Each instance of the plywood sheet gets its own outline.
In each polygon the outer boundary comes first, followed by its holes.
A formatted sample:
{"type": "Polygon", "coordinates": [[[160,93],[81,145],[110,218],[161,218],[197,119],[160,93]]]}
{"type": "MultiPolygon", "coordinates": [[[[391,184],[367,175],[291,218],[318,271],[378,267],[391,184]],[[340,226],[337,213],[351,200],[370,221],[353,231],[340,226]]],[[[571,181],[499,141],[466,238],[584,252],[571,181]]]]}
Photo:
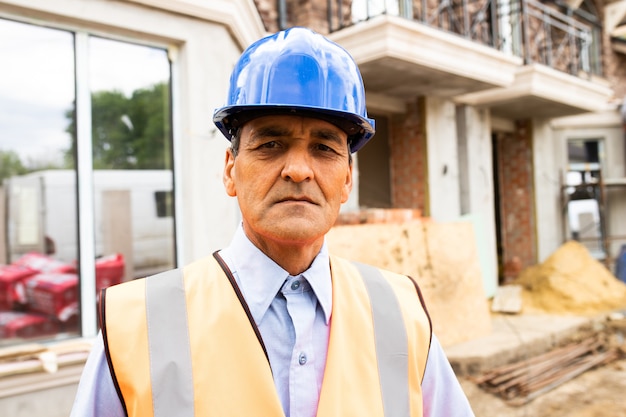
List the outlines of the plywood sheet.
{"type": "Polygon", "coordinates": [[[445,223],[440,223],[425,219],[415,219],[400,223],[384,223],[335,226],[329,233],[327,237],[330,252],[336,255],[377,266],[395,272],[409,275],[417,281],[423,293],[433,324],[434,331],[444,346],[458,343],[489,334],[491,330],[490,312],[483,285],[475,236],[471,222],[464,221],[445,223]]]}

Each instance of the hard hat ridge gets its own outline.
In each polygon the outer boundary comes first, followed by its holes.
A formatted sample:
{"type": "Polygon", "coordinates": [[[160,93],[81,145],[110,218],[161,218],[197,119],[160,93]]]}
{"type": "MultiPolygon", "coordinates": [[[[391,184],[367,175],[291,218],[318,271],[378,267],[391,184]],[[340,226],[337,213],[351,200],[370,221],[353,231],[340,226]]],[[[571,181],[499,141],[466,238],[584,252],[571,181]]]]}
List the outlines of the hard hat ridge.
{"type": "Polygon", "coordinates": [[[213,120],[222,133],[230,140],[235,130],[251,119],[265,115],[292,114],[318,118],[337,125],[347,133],[351,152],[357,152],[375,133],[375,121],[367,117],[363,83],[358,67],[348,52],[335,43],[309,29],[296,27],[266,37],[254,43],[244,51],[232,72],[226,106],[215,111],[213,120]]]}

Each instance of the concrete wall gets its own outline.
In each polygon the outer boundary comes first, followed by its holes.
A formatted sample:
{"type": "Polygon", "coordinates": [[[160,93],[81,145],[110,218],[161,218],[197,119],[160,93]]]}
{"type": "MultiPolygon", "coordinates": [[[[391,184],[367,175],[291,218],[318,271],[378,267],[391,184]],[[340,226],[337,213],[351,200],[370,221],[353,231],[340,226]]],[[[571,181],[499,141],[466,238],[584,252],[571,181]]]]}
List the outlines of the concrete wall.
{"type": "Polygon", "coordinates": [[[61,367],[55,372],[49,373],[44,371],[0,377],[0,416],[7,417],[65,417],[69,416],[76,395],[78,379],[82,371],[82,367],[78,364],[61,367]]]}
{"type": "Polygon", "coordinates": [[[41,390],[36,390],[4,398],[0,398],[0,415],[8,417],[68,417],[72,407],[76,393],[77,387],[77,382],[71,384],[58,386],[41,390]]]}
{"type": "Polygon", "coordinates": [[[238,221],[238,212],[235,200],[226,196],[221,179],[226,149],[228,142],[212,123],[213,110],[224,103],[230,73],[241,51],[224,28],[205,28],[204,25],[190,24],[187,30],[192,32],[180,52],[180,72],[177,76],[181,83],[180,116],[182,128],[180,140],[181,156],[178,167],[181,171],[179,177],[183,197],[182,216],[178,218],[182,223],[182,243],[183,253],[179,264],[185,264],[195,259],[208,255],[213,251],[228,244],[231,235],[238,221]]]}

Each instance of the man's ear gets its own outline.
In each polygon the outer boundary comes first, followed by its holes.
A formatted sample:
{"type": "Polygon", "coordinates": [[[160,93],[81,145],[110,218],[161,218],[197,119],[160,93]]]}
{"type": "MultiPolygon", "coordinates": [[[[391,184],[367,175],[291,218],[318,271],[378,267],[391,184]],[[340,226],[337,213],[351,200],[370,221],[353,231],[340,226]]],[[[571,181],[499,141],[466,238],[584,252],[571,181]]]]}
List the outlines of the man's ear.
{"type": "Polygon", "coordinates": [[[353,164],[349,162],[349,168],[346,174],[346,177],[344,185],[342,189],[341,203],[343,204],[344,203],[348,201],[349,196],[352,189],[353,181],[352,183],[353,164]]]}
{"type": "Polygon", "coordinates": [[[223,183],[227,194],[232,197],[236,196],[235,177],[234,167],[235,161],[235,157],[231,148],[227,148],[226,151],[224,167],[223,174],[223,183]]]}

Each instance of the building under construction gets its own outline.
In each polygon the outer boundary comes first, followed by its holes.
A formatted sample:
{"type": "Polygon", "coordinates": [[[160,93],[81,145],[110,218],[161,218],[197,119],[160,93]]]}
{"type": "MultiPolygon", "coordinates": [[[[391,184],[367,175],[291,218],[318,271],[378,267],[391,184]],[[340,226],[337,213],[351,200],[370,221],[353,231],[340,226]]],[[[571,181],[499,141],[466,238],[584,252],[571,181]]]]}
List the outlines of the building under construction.
{"type": "Polygon", "coordinates": [[[342,210],[344,222],[367,222],[371,213],[402,211],[443,224],[469,219],[473,227],[472,244],[479,249],[483,297],[493,297],[492,289],[545,259],[567,240],[576,239],[613,272],[626,249],[626,0],[415,0],[46,0],[0,0],[0,50],[4,59],[0,79],[0,266],[0,341],[5,357],[22,358],[0,369],[0,415],[63,417],[69,413],[89,341],[97,334],[97,290],[105,286],[186,264],[227,245],[241,218],[235,201],[225,195],[221,178],[226,141],[212,123],[212,112],[223,104],[231,70],[244,48],[267,33],[294,26],[308,26],[342,45],[355,57],[364,79],[369,116],[376,120],[376,136],[355,158],[355,188],[342,210]]]}

